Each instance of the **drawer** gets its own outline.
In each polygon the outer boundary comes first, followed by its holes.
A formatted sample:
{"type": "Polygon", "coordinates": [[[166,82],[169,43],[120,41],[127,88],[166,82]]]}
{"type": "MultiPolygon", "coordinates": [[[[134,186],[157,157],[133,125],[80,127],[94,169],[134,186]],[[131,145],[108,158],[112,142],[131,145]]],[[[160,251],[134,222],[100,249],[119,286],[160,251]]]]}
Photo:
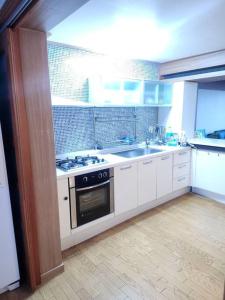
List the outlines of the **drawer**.
{"type": "Polygon", "coordinates": [[[180,176],[189,175],[190,173],[190,163],[188,162],[189,163],[185,163],[174,166],[173,171],[173,178],[182,177],[180,176]]]}
{"type": "Polygon", "coordinates": [[[185,175],[174,179],[173,182],[173,191],[175,191],[189,186],[190,184],[190,177],[189,175],[185,175]]]}
{"type": "Polygon", "coordinates": [[[185,163],[190,162],[191,158],[191,151],[189,150],[182,150],[174,154],[174,165],[182,164],[185,163]]]}

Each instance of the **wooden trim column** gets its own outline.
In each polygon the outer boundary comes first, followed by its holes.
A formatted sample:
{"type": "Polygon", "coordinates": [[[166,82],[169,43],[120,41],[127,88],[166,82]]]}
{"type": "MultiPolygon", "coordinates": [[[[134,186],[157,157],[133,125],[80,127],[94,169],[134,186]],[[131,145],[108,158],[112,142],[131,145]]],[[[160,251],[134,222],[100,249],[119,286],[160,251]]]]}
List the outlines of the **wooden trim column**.
{"type": "Polygon", "coordinates": [[[59,272],[63,271],[63,267],[60,242],[58,205],[57,196],[56,174],[53,129],[52,120],[51,101],[47,53],[47,44],[46,33],[33,30],[19,28],[14,30],[9,29],[8,33],[10,49],[10,62],[12,93],[12,105],[14,128],[14,134],[17,156],[17,171],[20,182],[21,206],[24,222],[24,234],[27,238],[26,244],[31,286],[34,288],[39,284],[59,272]]]}
{"type": "Polygon", "coordinates": [[[22,226],[23,230],[26,266],[28,278],[31,288],[33,289],[41,283],[40,272],[40,266],[38,248],[36,217],[35,211],[36,211],[34,200],[32,167],[31,162],[30,151],[29,132],[27,124],[28,123],[26,111],[26,106],[23,91],[22,73],[20,63],[20,56],[17,36],[9,31],[4,34],[4,51],[7,55],[8,67],[9,83],[11,115],[15,152],[17,168],[19,192],[20,192],[20,207],[22,219],[22,226]]]}
{"type": "Polygon", "coordinates": [[[66,1],[56,0],[6,0],[1,10],[0,17],[0,30],[7,38],[7,42],[1,37],[5,44],[3,51],[7,56],[9,78],[8,89],[11,93],[9,99],[11,111],[10,111],[13,129],[13,145],[15,146],[16,162],[23,233],[25,243],[26,261],[30,284],[33,289],[42,282],[63,270],[60,242],[59,221],[57,194],[55,159],[50,88],[48,67],[47,44],[46,33],[68,16],[90,0],[70,0],[66,1]]]}

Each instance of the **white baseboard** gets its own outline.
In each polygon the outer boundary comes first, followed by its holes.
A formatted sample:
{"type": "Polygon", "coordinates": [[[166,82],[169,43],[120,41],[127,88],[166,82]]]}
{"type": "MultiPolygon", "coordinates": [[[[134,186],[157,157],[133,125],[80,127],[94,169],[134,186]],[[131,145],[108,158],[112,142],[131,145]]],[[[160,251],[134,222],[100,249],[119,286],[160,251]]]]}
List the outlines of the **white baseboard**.
{"type": "Polygon", "coordinates": [[[115,216],[115,214],[113,213],[104,217],[84,225],[79,227],[72,230],[72,234],[61,241],[61,247],[63,251],[90,238],[99,234],[137,215],[171,200],[187,193],[191,190],[187,187],[160,198],[138,207],[125,213],[115,216]]]}
{"type": "Polygon", "coordinates": [[[8,288],[3,288],[1,289],[0,290],[0,295],[8,291],[8,288]]]}
{"type": "Polygon", "coordinates": [[[12,291],[20,287],[20,281],[17,281],[8,286],[8,290],[11,291],[12,291]]]}
{"type": "Polygon", "coordinates": [[[4,287],[5,288],[0,289],[0,294],[4,293],[8,291],[11,291],[15,290],[15,289],[20,287],[20,281],[17,281],[13,283],[8,286],[4,287]]]}
{"type": "Polygon", "coordinates": [[[225,196],[223,195],[208,191],[200,188],[192,187],[192,192],[197,194],[211,199],[221,203],[225,204],[225,196]]]}

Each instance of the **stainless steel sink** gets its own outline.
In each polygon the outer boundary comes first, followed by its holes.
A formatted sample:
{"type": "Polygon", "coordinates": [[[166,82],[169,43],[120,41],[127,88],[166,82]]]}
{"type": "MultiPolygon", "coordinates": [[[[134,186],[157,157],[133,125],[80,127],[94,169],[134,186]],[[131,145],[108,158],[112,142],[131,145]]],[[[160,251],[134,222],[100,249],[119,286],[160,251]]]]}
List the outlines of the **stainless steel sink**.
{"type": "Polygon", "coordinates": [[[118,152],[116,153],[112,153],[115,155],[127,158],[131,158],[145,155],[150,154],[161,152],[164,150],[160,150],[152,148],[138,148],[134,149],[125,151],[118,152]]]}

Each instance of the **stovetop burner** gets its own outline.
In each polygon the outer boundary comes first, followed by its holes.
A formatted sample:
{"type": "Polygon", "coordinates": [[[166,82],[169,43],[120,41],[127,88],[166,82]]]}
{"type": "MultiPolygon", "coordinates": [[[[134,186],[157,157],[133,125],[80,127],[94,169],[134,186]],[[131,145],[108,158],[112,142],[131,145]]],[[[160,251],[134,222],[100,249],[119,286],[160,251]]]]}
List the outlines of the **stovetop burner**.
{"type": "Polygon", "coordinates": [[[105,159],[104,158],[100,158],[96,156],[92,156],[86,155],[88,156],[75,156],[74,158],[70,158],[68,157],[64,159],[56,159],[56,167],[64,171],[68,171],[69,170],[78,168],[94,164],[104,163],[105,161],[105,159]]]}

